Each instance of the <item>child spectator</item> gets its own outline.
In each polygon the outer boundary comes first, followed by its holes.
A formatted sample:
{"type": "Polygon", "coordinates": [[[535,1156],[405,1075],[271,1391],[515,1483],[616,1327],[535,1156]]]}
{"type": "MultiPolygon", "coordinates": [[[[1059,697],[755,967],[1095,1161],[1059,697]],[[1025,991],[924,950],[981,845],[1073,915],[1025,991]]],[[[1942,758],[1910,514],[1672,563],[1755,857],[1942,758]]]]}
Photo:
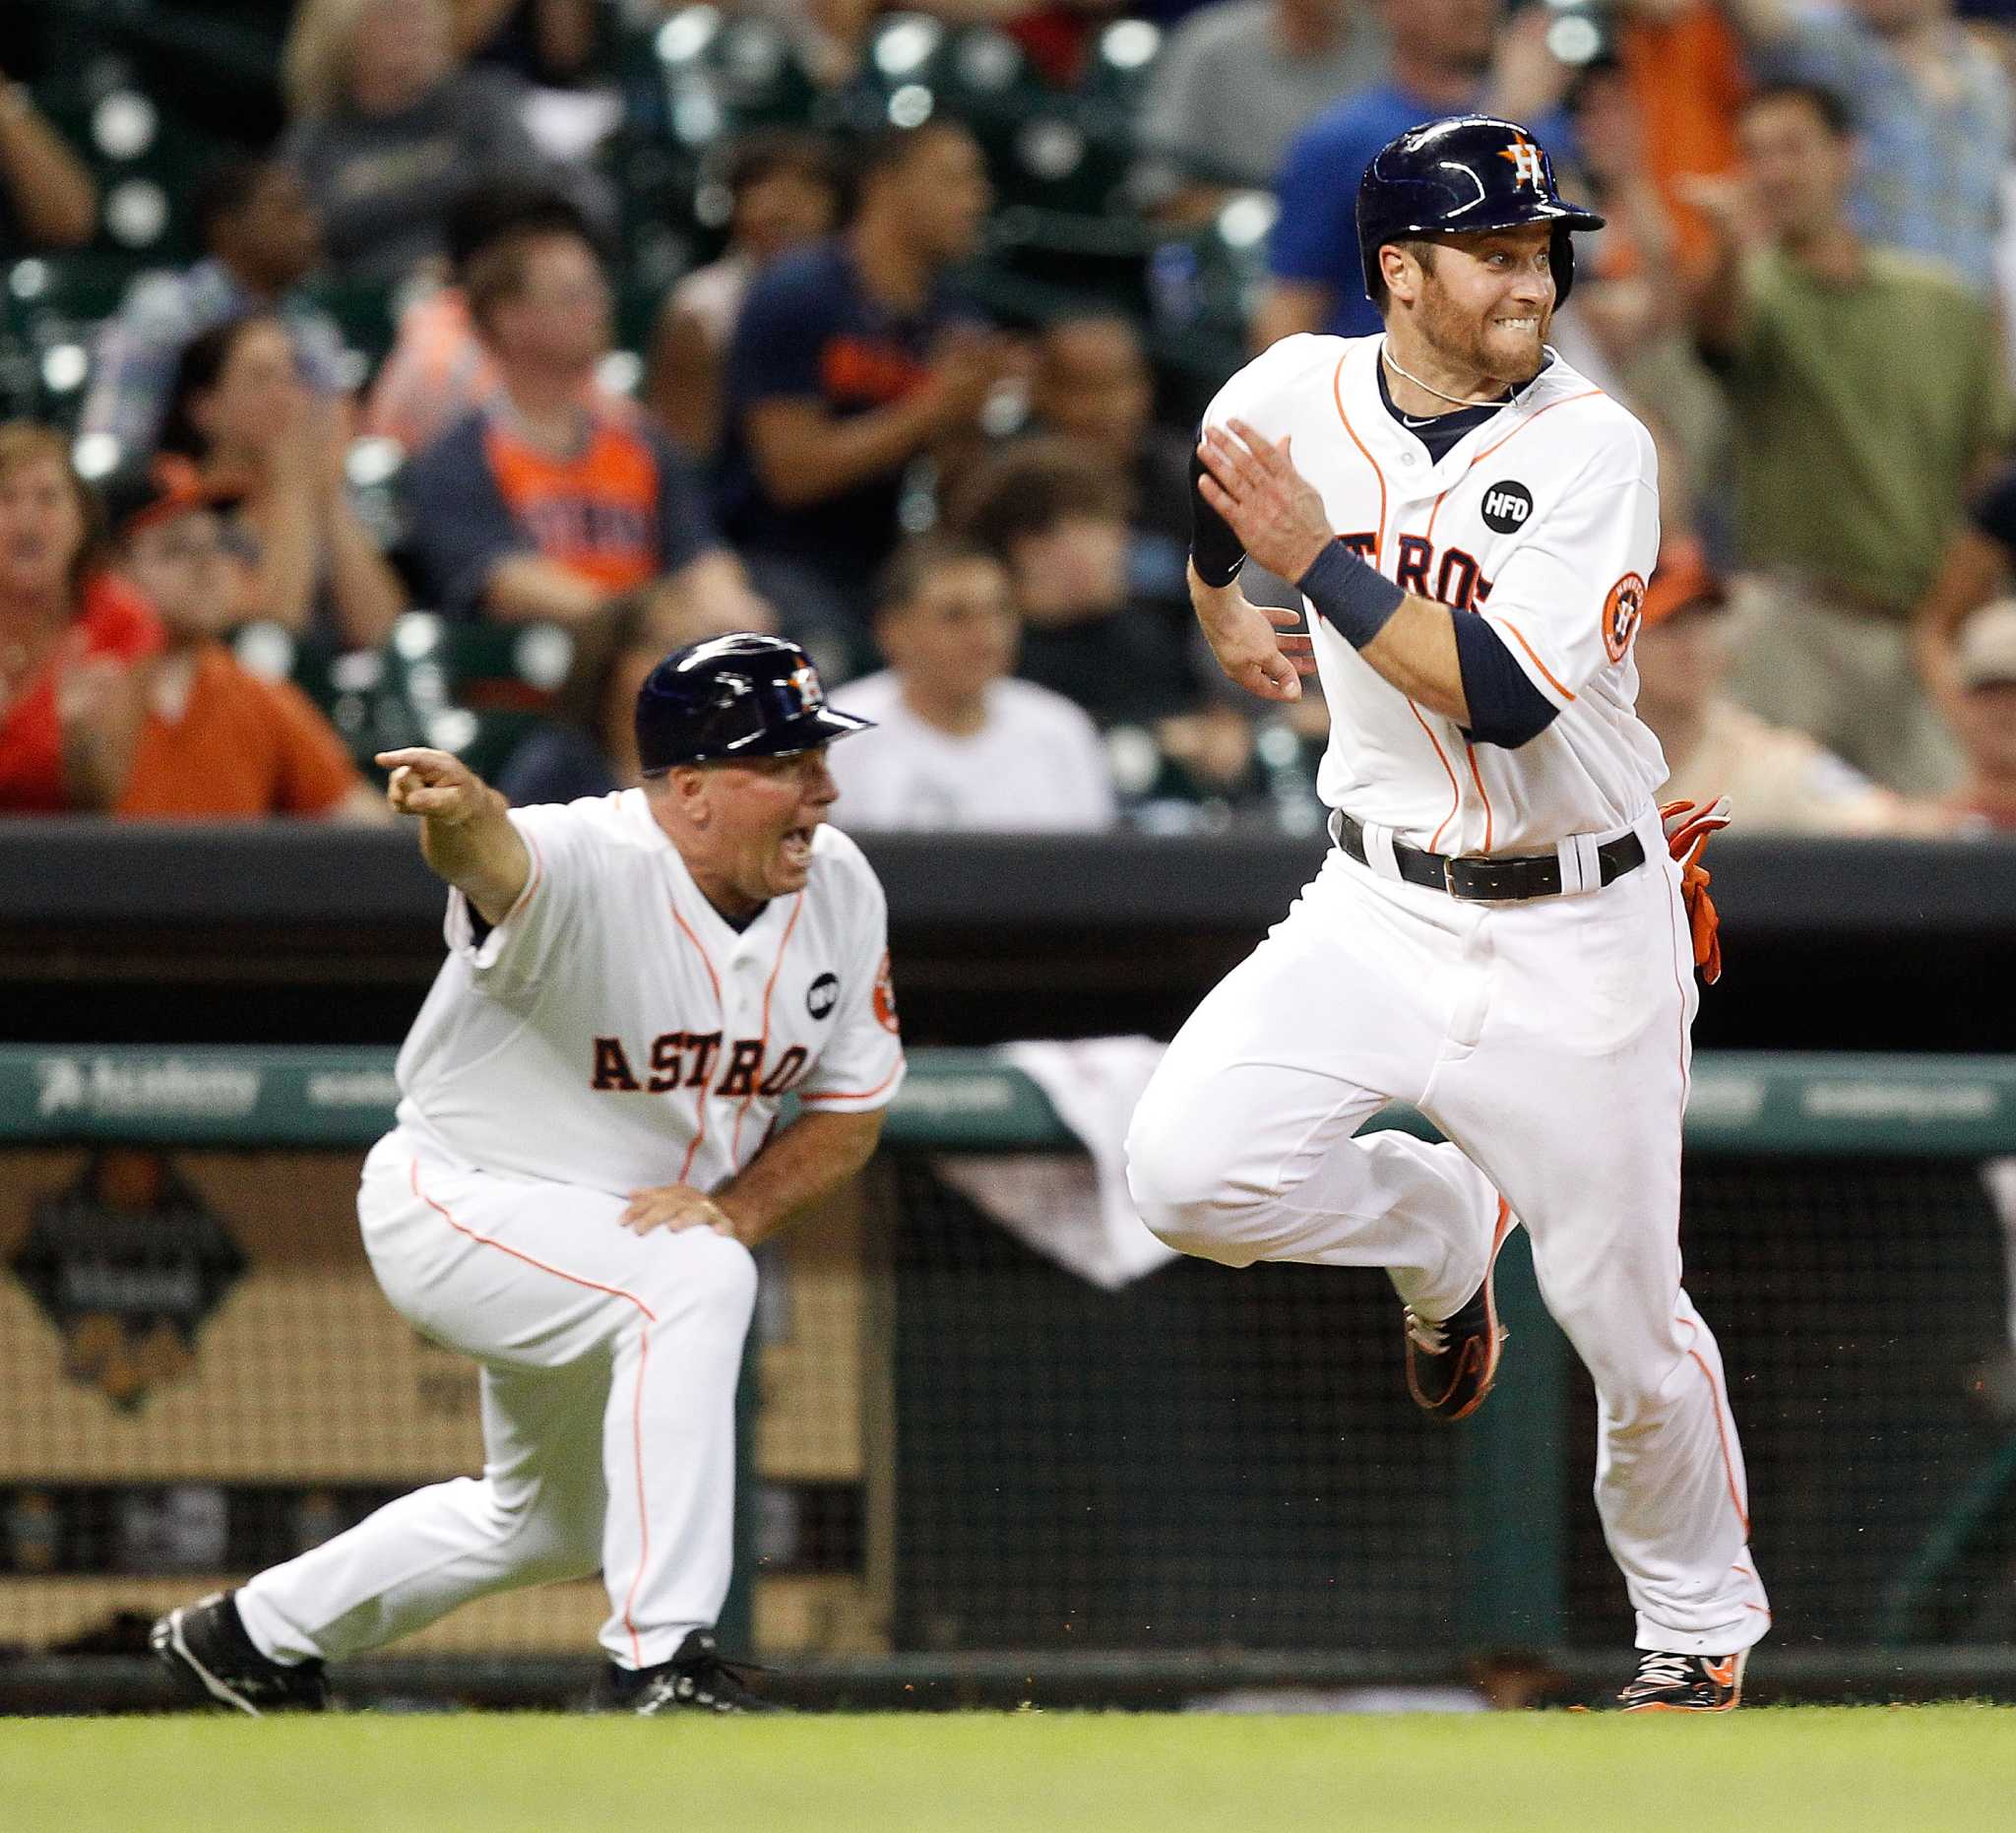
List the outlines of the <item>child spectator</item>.
{"type": "Polygon", "coordinates": [[[163,623],[165,647],[139,669],[143,719],[114,813],[124,819],[217,819],[297,815],[378,822],[389,818],[379,797],[361,779],[334,728],[294,685],[252,675],[220,637],[229,620],[232,579],[220,510],[229,499],[185,464],[165,458],[147,470],[114,478],[106,488],[120,574],[149,600],[163,623]]]}

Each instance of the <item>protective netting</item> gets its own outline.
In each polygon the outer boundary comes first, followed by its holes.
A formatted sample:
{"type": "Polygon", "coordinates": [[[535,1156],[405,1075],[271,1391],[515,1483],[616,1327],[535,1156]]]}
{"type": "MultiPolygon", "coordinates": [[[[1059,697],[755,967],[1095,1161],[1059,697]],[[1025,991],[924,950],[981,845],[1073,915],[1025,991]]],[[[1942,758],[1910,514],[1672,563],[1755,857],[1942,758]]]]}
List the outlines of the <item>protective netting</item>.
{"type": "MultiPolygon", "coordinates": [[[[1477,1606],[1477,1550],[1503,1530],[1486,1506],[1560,1511],[1551,1582],[1565,1644],[1621,1648],[1630,1622],[1589,1500],[1595,1423],[1585,1376],[1565,1355],[1553,1463],[1480,1486],[1493,1408],[1456,1429],[1426,1420],[1406,1398],[1398,1303],[1379,1273],[1178,1262],[1107,1292],[1031,1250],[948,1186],[924,1153],[887,1152],[855,1191],[765,1257],[743,1524],[756,1645],[771,1657],[1016,1651],[1468,1651],[1493,1638],[1477,1606]]],[[[351,1216],[356,1153],[20,1148],[0,1156],[0,1649],[132,1648],[148,1614],[337,1533],[391,1494],[479,1467],[473,1371],[401,1323],[372,1283],[351,1216]]],[[[2016,1634],[2016,1470],[2006,1421],[2015,1401],[2001,1228],[1973,1162],[1693,1155],[1684,1236],[1690,1291],[1721,1338],[1749,1465],[1755,1549],[1785,1635],[1806,1650],[1887,1641],[1984,1642],[2016,1634]]],[[[486,1599],[401,1649],[401,1654],[588,1656],[605,1604],[596,1582],[486,1599]]],[[[1527,1399],[1497,1396],[1505,1426],[1527,1399]]]]}

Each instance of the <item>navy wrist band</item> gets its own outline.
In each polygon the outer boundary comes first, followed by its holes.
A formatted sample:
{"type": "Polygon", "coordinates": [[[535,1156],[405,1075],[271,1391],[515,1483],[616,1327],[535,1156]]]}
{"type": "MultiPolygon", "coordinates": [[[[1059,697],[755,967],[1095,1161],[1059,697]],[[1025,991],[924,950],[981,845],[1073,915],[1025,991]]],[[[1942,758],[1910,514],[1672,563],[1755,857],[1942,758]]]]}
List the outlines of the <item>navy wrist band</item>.
{"type": "Polygon", "coordinates": [[[1406,598],[1405,592],[1341,542],[1333,539],[1295,583],[1314,608],[1354,647],[1360,650],[1376,636],[1406,598]]]}

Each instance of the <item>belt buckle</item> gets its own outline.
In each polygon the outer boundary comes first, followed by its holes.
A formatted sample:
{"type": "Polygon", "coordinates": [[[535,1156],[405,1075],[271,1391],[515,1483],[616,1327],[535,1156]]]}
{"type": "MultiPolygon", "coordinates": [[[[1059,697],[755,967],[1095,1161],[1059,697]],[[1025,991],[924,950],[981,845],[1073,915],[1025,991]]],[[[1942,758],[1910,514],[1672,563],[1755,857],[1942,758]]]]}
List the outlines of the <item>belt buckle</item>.
{"type": "Polygon", "coordinates": [[[1445,893],[1454,901],[1474,901],[1458,884],[1456,868],[1461,861],[1459,855],[1443,855],[1442,866],[1445,893]]]}

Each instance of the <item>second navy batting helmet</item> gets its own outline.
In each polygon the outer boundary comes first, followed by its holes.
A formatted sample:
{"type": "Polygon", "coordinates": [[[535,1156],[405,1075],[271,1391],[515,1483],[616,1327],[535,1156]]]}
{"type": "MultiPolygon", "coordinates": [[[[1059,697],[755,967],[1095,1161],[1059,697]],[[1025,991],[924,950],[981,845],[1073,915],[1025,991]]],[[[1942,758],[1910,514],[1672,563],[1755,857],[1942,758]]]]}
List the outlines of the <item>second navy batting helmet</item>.
{"type": "Polygon", "coordinates": [[[1546,152],[1520,125],[1494,117],[1474,115],[1442,118],[1408,130],[1382,148],[1366,168],[1357,191],[1356,222],[1368,297],[1380,302],[1374,284],[1381,245],[1409,237],[1492,230],[1544,221],[1553,225],[1551,256],[1558,304],[1567,298],[1574,279],[1570,230],[1601,228],[1605,218],[1561,199],[1546,152]]]}
{"type": "Polygon", "coordinates": [[[635,725],[641,768],[651,774],[676,765],[795,754],[871,727],[873,722],[830,708],[813,664],[802,647],[783,637],[757,633],[740,633],[701,640],[674,652],[655,667],[638,692],[635,725]]]}

